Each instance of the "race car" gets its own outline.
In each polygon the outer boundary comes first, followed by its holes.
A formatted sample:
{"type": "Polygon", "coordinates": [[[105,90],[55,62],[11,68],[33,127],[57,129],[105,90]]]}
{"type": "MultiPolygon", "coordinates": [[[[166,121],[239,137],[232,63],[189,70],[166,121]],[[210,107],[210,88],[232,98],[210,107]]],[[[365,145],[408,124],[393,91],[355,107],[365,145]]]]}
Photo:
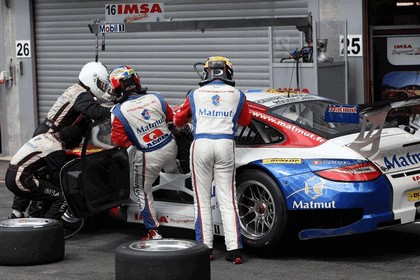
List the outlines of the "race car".
{"type": "MultiPolygon", "coordinates": [[[[258,250],[274,249],[285,242],[285,237],[291,234],[303,240],[308,239],[363,233],[414,222],[420,219],[420,137],[401,128],[398,124],[385,122],[389,111],[402,107],[420,104],[419,97],[383,102],[377,105],[346,105],[318,95],[285,89],[260,89],[245,91],[253,117],[252,125],[237,128],[235,136],[236,148],[236,188],[242,236],[246,247],[258,250]]],[[[134,148],[116,148],[111,145],[110,136],[111,127],[109,121],[94,124],[86,138],[79,156],[65,165],[61,171],[61,184],[70,209],[78,218],[86,218],[103,211],[108,211],[114,217],[133,223],[142,223],[142,217],[136,204],[130,177],[132,173],[134,148]]],[[[173,132],[179,145],[178,158],[184,171],[179,174],[170,174],[162,172],[154,184],[154,194],[158,219],[162,226],[194,229],[193,193],[188,158],[192,135],[188,129],[173,132]]],[[[223,236],[223,227],[216,196],[217,186],[213,186],[212,209],[215,234],[223,236]]]]}

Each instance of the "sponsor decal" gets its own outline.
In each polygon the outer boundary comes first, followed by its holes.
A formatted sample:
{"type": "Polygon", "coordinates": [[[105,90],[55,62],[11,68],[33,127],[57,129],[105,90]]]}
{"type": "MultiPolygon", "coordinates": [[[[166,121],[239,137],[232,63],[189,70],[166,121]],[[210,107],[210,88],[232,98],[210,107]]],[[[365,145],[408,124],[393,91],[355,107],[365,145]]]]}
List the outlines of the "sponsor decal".
{"type": "Polygon", "coordinates": [[[417,175],[412,177],[413,181],[418,182],[420,179],[420,175],[417,175]]]}
{"type": "Polygon", "coordinates": [[[319,165],[323,164],[328,165],[344,165],[352,163],[351,161],[341,160],[315,160],[310,163],[314,165],[319,165]]]}
{"type": "Polygon", "coordinates": [[[220,97],[219,95],[216,95],[212,96],[212,104],[216,106],[218,106],[220,103],[220,97]]]}
{"type": "Polygon", "coordinates": [[[282,95],[282,94],[257,100],[255,100],[252,102],[270,107],[274,107],[274,106],[283,104],[287,103],[298,102],[304,100],[317,100],[321,98],[310,94],[304,94],[298,93],[296,94],[288,94],[282,95]]]}
{"type": "Polygon", "coordinates": [[[358,124],[359,122],[360,117],[359,113],[360,111],[359,106],[355,105],[328,105],[327,109],[325,113],[325,119],[327,122],[346,123],[354,123],[358,124]]]}
{"type": "Polygon", "coordinates": [[[416,36],[408,36],[406,37],[400,36],[396,37],[387,37],[387,58],[389,62],[393,65],[416,65],[420,64],[420,37],[416,36]]]}
{"type": "Polygon", "coordinates": [[[324,183],[322,179],[316,176],[314,176],[309,179],[305,181],[305,185],[304,188],[298,190],[289,195],[287,199],[297,194],[302,192],[312,200],[310,201],[298,200],[294,200],[292,205],[292,209],[332,209],[336,208],[336,201],[324,201],[314,202],[317,198],[322,196],[324,189],[328,188],[324,183]]]}
{"type": "Polygon", "coordinates": [[[149,120],[151,116],[151,114],[149,110],[145,109],[144,110],[141,114],[145,120],[149,120]]]}
{"type": "Polygon", "coordinates": [[[253,116],[262,120],[264,120],[274,125],[280,126],[281,128],[289,130],[293,132],[295,132],[316,142],[320,143],[324,143],[326,140],[325,138],[318,136],[314,134],[299,127],[283,121],[262,113],[253,111],[255,112],[252,112],[253,116]]]}
{"type": "Polygon", "coordinates": [[[144,133],[151,130],[152,129],[157,127],[166,121],[165,120],[163,117],[162,119],[161,119],[149,124],[148,125],[143,127],[137,128],[137,132],[142,133],[144,133]]]}
{"type": "Polygon", "coordinates": [[[111,23],[124,23],[143,22],[158,21],[159,19],[164,17],[164,3],[119,3],[117,4],[105,4],[105,16],[106,22],[111,23]]]}
{"type": "Polygon", "coordinates": [[[262,160],[262,164],[274,164],[278,163],[293,164],[300,164],[302,163],[302,159],[296,158],[272,158],[270,159],[264,159],[262,160]]]}
{"type": "MultiPolygon", "coordinates": [[[[194,223],[194,219],[185,219],[173,218],[169,216],[157,216],[157,219],[160,224],[192,224],[194,223]]],[[[142,213],[134,213],[134,220],[141,221],[143,221],[143,216],[140,214],[142,213]]]]}
{"type": "Polygon", "coordinates": [[[407,197],[408,201],[412,202],[415,201],[420,201],[420,190],[414,190],[416,191],[412,191],[407,193],[407,197]]]}
{"type": "Polygon", "coordinates": [[[232,117],[233,115],[233,110],[229,111],[215,110],[199,109],[198,115],[201,116],[214,117],[218,118],[219,117],[232,117]]]}
{"type": "Polygon", "coordinates": [[[169,134],[165,134],[161,136],[156,139],[152,140],[150,141],[152,142],[148,142],[147,145],[148,148],[153,147],[157,145],[165,140],[169,137],[171,136],[169,134]]]}
{"type": "Polygon", "coordinates": [[[310,180],[305,181],[305,194],[309,196],[310,198],[314,200],[323,194],[323,190],[324,186],[323,182],[319,177],[315,176],[309,179],[310,180]]]}
{"type": "Polygon", "coordinates": [[[384,162],[388,170],[393,169],[397,169],[403,167],[407,167],[413,165],[419,164],[420,162],[420,153],[412,154],[411,155],[409,151],[405,156],[403,155],[401,156],[393,155],[390,160],[389,158],[385,156],[384,158],[384,162]]]}
{"type": "Polygon", "coordinates": [[[308,202],[299,201],[293,201],[293,209],[332,209],[336,208],[335,201],[327,202],[316,202],[312,201],[308,202]]]}
{"type": "Polygon", "coordinates": [[[147,134],[143,137],[143,140],[147,143],[152,141],[158,138],[164,134],[163,131],[159,129],[156,129],[151,132],[147,134]]]}
{"type": "Polygon", "coordinates": [[[125,25],[123,24],[103,24],[99,26],[99,32],[102,33],[112,33],[121,32],[125,32],[125,25]]]}

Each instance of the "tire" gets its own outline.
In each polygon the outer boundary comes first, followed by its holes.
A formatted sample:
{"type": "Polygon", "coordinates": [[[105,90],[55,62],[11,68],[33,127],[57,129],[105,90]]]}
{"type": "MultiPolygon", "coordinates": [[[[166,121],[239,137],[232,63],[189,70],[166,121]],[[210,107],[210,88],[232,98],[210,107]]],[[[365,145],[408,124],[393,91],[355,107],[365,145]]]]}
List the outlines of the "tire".
{"type": "Polygon", "coordinates": [[[286,205],[284,197],[277,183],[267,174],[258,170],[246,170],[238,174],[236,181],[238,207],[243,241],[246,247],[260,251],[273,248],[278,244],[284,233],[287,225],[288,218],[286,205]]]}
{"type": "Polygon", "coordinates": [[[63,259],[65,250],[64,241],[64,232],[62,224],[59,220],[40,218],[23,218],[17,219],[0,220],[0,246],[1,250],[0,257],[0,265],[31,265],[55,262],[63,259]]]}
{"type": "Polygon", "coordinates": [[[115,255],[115,272],[116,280],[126,280],[130,279],[147,280],[151,279],[156,280],[166,279],[177,280],[187,280],[191,279],[210,280],[210,265],[209,250],[207,246],[197,241],[177,239],[162,239],[160,240],[153,240],[130,242],[125,243],[116,248],[115,255]]]}

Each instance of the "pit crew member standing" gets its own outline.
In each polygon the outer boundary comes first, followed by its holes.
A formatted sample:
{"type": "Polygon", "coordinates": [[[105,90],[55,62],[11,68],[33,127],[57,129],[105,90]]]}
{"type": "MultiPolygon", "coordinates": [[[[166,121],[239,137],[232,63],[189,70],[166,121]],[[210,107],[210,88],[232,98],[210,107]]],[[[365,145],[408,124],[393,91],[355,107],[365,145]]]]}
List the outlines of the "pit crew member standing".
{"type": "Polygon", "coordinates": [[[67,209],[67,205],[61,189],[59,178],[59,174],[62,167],[66,162],[66,149],[71,149],[77,147],[80,143],[82,139],[80,129],[76,125],[63,128],[60,132],[40,134],[34,137],[24,144],[12,158],[6,173],[5,179],[6,187],[15,195],[29,200],[38,201],[45,201],[50,207],[46,209],[45,218],[60,219],[67,209]]]}
{"type": "MultiPolygon", "coordinates": [[[[34,136],[47,132],[53,133],[59,131],[64,127],[72,125],[76,125],[80,127],[83,136],[92,120],[98,120],[110,117],[110,108],[101,105],[98,101],[105,93],[109,87],[108,78],[108,72],[105,66],[99,62],[89,62],[82,67],[78,77],[79,82],[72,85],[58,98],[49,111],[46,118],[35,131],[33,135],[34,136]]],[[[19,218],[24,216],[23,212],[25,212],[30,202],[26,199],[20,198],[15,196],[12,207],[12,212],[8,218],[19,218]]],[[[39,216],[40,209],[41,205],[35,206],[31,204],[28,212],[29,216],[39,216]]]]}
{"type": "Polygon", "coordinates": [[[137,203],[142,215],[145,227],[148,231],[147,235],[141,238],[142,240],[153,239],[160,239],[163,237],[158,233],[159,223],[156,216],[156,212],[152,190],[152,185],[163,168],[165,172],[172,173],[178,173],[179,171],[176,159],[177,151],[177,146],[175,140],[168,127],[167,122],[173,120],[173,112],[171,108],[161,95],[157,93],[148,93],[146,88],[142,88],[140,78],[136,72],[128,66],[120,66],[111,72],[110,77],[111,87],[118,98],[117,100],[118,104],[113,107],[111,116],[112,128],[112,132],[111,139],[116,146],[128,147],[133,144],[137,149],[134,158],[134,191],[137,198],[137,203]]]}
{"type": "Polygon", "coordinates": [[[198,89],[190,91],[186,99],[174,116],[174,124],[178,127],[183,127],[191,118],[194,129],[194,140],[191,146],[190,161],[194,194],[196,240],[206,244],[210,249],[210,260],[213,259],[212,251],[213,245],[213,223],[211,205],[212,181],[214,180],[216,188],[216,195],[220,208],[225,238],[225,243],[228,253],[225,260],[239,265],[243,262],[241,253],[242,243],[237,206],[235,179],[235,147],[234,136],[237,123],[243,126],[251,124],[251,116],[244,93],[234,88],[235,83],[232,79],[233,75],[232,65],[229,59],[219,56],[208,58],[204,66],[203,78],[198,89]]]}

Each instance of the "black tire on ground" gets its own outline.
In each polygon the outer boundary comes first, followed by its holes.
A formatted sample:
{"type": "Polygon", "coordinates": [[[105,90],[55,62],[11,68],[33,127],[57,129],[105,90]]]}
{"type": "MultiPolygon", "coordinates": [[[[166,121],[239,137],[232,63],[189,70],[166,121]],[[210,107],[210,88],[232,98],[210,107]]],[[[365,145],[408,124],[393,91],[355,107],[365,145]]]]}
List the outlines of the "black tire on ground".
{"type": "Polygon", "coordinates": [[[159,240],[135,241],[125,243],[116,248],[115,255],[115,272],[116,280],[127,280],[132,279],[143,280],[147,280],[151,279],[156,280],[166,279],[177,280],[188,280],[193,279],[210,280],[210,267],[209,250],[207,246],[199,242],[191,240],[175,239],[163,239],[159,240]]]}
{"type": "Polygon", "coordinates": [[[38,218],[23,218],[17,219],[0,220],[0,265],[31,265],[49,263],[63,259],[65,250],[64,239],[64,230],[61,222],[52,219],[38,218]]]}
{"type": "Polygon", "coordinates": [[[268,174],[258,170],[246,170],[238,174],[236,180],[236,184],[238,207],[243,241],[246,247],[257,251],[266,252],[266,250],[274,249],[282,238],[287,226],[288,217],[285,199],[279,186],[268,174]]]}

